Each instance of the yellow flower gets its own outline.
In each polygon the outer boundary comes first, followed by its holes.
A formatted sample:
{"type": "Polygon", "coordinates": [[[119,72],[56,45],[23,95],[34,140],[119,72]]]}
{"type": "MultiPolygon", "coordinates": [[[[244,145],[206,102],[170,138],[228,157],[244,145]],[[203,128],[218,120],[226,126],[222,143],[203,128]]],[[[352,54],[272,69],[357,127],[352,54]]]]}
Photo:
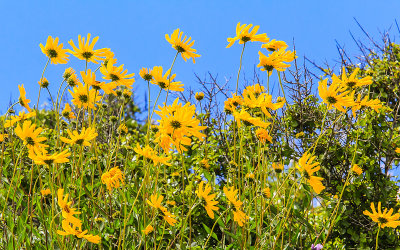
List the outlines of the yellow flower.
{"type": "Polygon", "coordinates": [[[235,191],[234,185],[228,188],[225,185],[223,188],[224,195],[225,194],[228,199],[233,205],[239,209],[243,203],[239,200],[236,197],[236,196],[238,192],[237,188],[235,191]]]}
{"type": "Polygon", "coordinates": [[[47,150],[43,149],[41,150],[36,152],[32,150],[29,151],[29,158],[33,160],[36,164],[41,165],[45,165],[45,164],[49,166],[54,163],[55,164],[65,163],[70,161],[67,157],[71,156],[67,149],[57,154],[57,153],[50,155],[48,154],[47,150]]]}
{"type": "Polygon", "coordinates": [[[163,165],[171,166],[171,164],[167,162],[173,158],[170,156],[167,157],[163,156],[158,156],[157,152],[152,149],[151,147],[147,145],[142,149],[139,143],[137,143],[137,145],[134,149],[135,152],[140,155],[148,159],[151,159],[155,165],[158,165],[160,163],[165,164],[163,165]]]}
{"type": "Polygon", "coordinates": [[[190,37],[186,40],[187,37],[186,34],[182,40],[183,31],[181,33],[179,29],[175,29],[170,38],[168,34],[165,35],[166,40],[171,44],[173,48],[177,50],[178,54],[179,52],[184,60],[185,61],[191,58],[193,59],[193,63],[195,63],[195,57],[200,57],[200,55],[196,54],[195,55],[196,49],[191,48],[194,43],[194,39],[192,42],[190,37]]]}
{"type": "Polygon", "coordinates": [[[275,171],[275,172],[279,173],[283,171],[284,167],[284,166],[283,164],[278,162],[274,162],[273,164],[272,162],[272,167],[275,171]]]}
{"type": "Polygon", "coordinates": [[[147,235],[153,231],[155,229],[150,225],[149,225],[143,230],[141,231],[146,235],[147,235]]]}
{"type": "Polygon", "coordinates": [[[243,108],[240,112],[234,111],[233,110],[233,115],[237,123],[238,128],[242,127],[241,126],[241,121],[243,121],[245,125],[252,125],[260,127],[266,129],[270,124],[271,123],[262,121],[260,118],[253,117],[244,109],[243,108]]]}
{"type": "Polygon", "coordinates": [[[67,64],[69,55],[66,54],[67,51],[68,53],[68,49],[63,49],[63,45],[62,43],[58,45],[59,38],[57,37],[53,40],[54,39],[50,36],[49,35],[45,47],[41,44],[39,45],[42,51],[51,61],[51,63],[56,64],[67,64]]]}
{"type": "Polygon", "coordinates": [[[177,221],[175,218],[176,216],[172,214],[168,211],[167,210],[164,206],[161,210],[164,214],[163,218],[164,218],[169,225],[174,226],[177,221]]]}
{"type": "Polygon", "coordinates": [[[152,74],[152,70],[147,68],[142,68],[139,73],[139,74],[143,80],[148,81],[152,80],[153,78],[152,74]]]}
{"type": "Polygon", "coordinates": [[[68,119],[75,119],[76,117],[72,111],[72,110],[69,104],[67,103],[66,103],[63,111],[62,112],[62,116],[63,116],[68,119]]]}
{"type": "Polygon", "coordinates": [[[79,84],[81,84],[81,83],[78,78],[76,74],[74,73],[70,75],[66,81],[67,83],[70,87],[74,87],[79,84]]]}
{"type": "Polygon", "coordinates": [[[267,140],[272,143],[272,137],[269,135],[268,130],[267,130],[263,128],[258,128],[255,133],[256,133],[257,138],[263,143],[267,142],[265,141],[267,140]]]}
{"type": "MultiPolygon", "coordinates": [[[[282,48],[281,50],[275,51],[267,56],[265,55],[260,51],[258,52],[259,56],[259,63],[256,67],[261,67],[260,71],[267,71],[269,77],[272,73],[274,69],[278,71],[284,71],[291,65],[287,64],[283,62],[290,58],[289,56],[281,54],[286,52],[282,51],[281,52],[282,48]]],[[[289,53],[293,53],[291,57],[294,59],[294,51],[289,53]]]]}
{"type": "Polygon", "coordinates": [[[204,93],[202,92],[196,92],[195,95],[195,99],[199,101],[201,101],[204,97],[204,93]]]}
{"type": "Polygon", "coordinates": [[[210,184],[207,183],[204,187],[204,181],[200,182],[198,189],[196,192],[197,196],[201,199],[202,199],[204,208],[206,209],[208,216],[212,219],[214,219],[214,212],[212,211],[216,211],[220,208],[215,206],[218,204],[218,201],[213,200],[215,199],[216,194],[210,194],[211,188],[210,184]]]}
{"type": "Polygon", "coordinates": [[[229,114],[233,113],[239,106],[239,105],[243,105],[244,102],[241,96],[238,96],[232,93],[232,97],[227,99],[224,103],[224,111],[229,114]]]}
{"type": "Polygon", "coordinates": [[[64,198],[64,194],[64,189],[58,189],[57,194],[57,201],[62,211],[62,215],[65,220],[70,223],[71,223],[75,226],[80,227],[82,224],[81,220],[75,217],[74,216],[81,213],[75,210],[75,208],[71,208],[72,201],[68,201],[68,195],[67,193],[64,198]]]}
{"type": "Polygon", "coordinates": [[[199,162],[200,166],[201,166],[207,169],[211,168],[210,167],[210,166],[207,159],[203,159],[199,162]]]}
{"type": "Polygon", "coordinates": [[[150,201],[148,200],[146,200],[147,204],[148,204],[154,208],[156,209],[160,209],[161,211],[166,208],[161,205],[161,203],[164,198],[164,196],[156,194],[154,194],[150,196],[150,201]]]}
{"type": "Polygon", "coordinates": [[[400,148],[396,148],[395,151],[396,153],[400,153],[400,148]]]}
{"type": "Polygon", "coordinates": [[[83,82],[88,85],[92,87],[93,87],[94,90],[98,91],[101,89],[107,94],[113,93],[112,94],[116,95],[116,92],[113,90],[117,87],[115,83],[113,83],[105,84],[104,82],[96,81],[96,79],[95,72],[92,72],[91,69],[88,69],[86,74],[85,71],[81,71],[80,73],[82,77],[83,82]]]}
{"type": "Polygon", "coordinates": [[[299,160],[297,168],[298,168],[300,172],[302,172],[303,176],[307,179],[308,183],[312,186],[313,189],[318,195],[325,187],[322,183],[323,178],[315,176],[312,175],[319,170],[320,170],[320,167],[318,162],[312,162],[314,161],[316,157],[311,155],[311,154],[306,152],[303,155],[299,160]]]}
{"type": "Polygon", "coordinates": [[[44,129],[40,128],[35,129],[36,125],[31,123],[31,121],[24,121],[24,122],[21,128],[19,123],[15,129],[15,131],[16,135],[22,140],[23,140],[24,145],[26,145],[29,150],[39,150],[45,147],[49,146],[41,143],[47,139],[44,137],[39,137],[39,135],[42,131],[44,129]]]}
{"type": "Polygon", "coordinates": [[[20,111],[18,116],[15,116],[11,117],[11,120],[7,120],[4,125],[5,128],[11,127],[16,123],[20,121],[22,122],[29,118],[36,116],[36,112],[34,111],[27,113],[26,114],[24,110],[22,111],[20,111]]]}
{"type": "Polygon", "coordinates": [[[90,44],[90,39],[91,35],[89,32],[86,39],[85,37],[81,38],[81,35],[78,36],[79,44],[79,48],[75,46],[74,42],[70,39],[69,43],[73,48],[75,50],[69,50],[70,53],[76,57],[81,60],[85,60],[88,62],[92,62],[98,64],[97,60],[104,60],[110,52],[111,53],[112,53],[109,48],[105,48],[96,50],[94,50],[94,46],[96,43],[99,37],[95,37],[90,44]]]}
{"type": "Polygon", "coordinates": [[[234,218],[234,222],[235,220],[238,224],[238,225],[242,227],[244,224],[249,218],[245,213],[236,207],[235,210],[234,212],[233,210],[234,218]]]}
{"type": "Polygon", "coordinates": [[[179,172],[174,172],[170,174],[172,175],[170,176],[175,177],[180,175],[179,172]]]}
{"type": "Polygon", "coordinates": [[[20,105],[24,107],[30,112],[31,112],[31,108],[29,106],[30,100],[26,98],[26,92],[24,87],[23,84],[22,85],[18,85],[19,90],[20,94],[19,101],[20,105]]]}
{"type": "Polygon", "coordinates": [[[89,128],[82,128],[82,130],[80,134],[79,135],[78,131],[73,131],[71,132],[68,128],[67,132],[70,137],[70,139],[69,139],[65,137],[60,137],[61,141],[72,145],[77,144],[77,145],[90,146],[90,141],[96,138],[98,134],[96,132],[95,128],[89,128]]]}
{"type": "Polygon", "coordinates": [[[176,204],[176,202],[172,200],[171,201],[169,200],[165,202],[167,203],[166,204],[173,206],[177,205],[176,204]]]}
{"type": "Polygon", "coordinates": [[[336,109],[337,109],[343,112],[347,112],[346,111],[343,107],[347,107],[352,106],[353,102],[352,98],[347,95],[349,91],[343,91],[343,89],[340,85],[336,83],[332,83],[329,87],[328,89],[327,84],[327,80],[329,79],[325,79],[319,82],[319,84],[318,89],[320,97],[322,98],[324,103],[328,104],[328,109],[331,109],[333,105],[336,109]]]}
{"type": "Polygon", "coordinates": [[[102,65],[100,69],[101,73],[104,75],[103,79],[110,80],[115,83],[119,86],[123,85],[130,89],[133,89],[132,85],[135,81],[134,77],[135,73],[127,74],[128,70],[127,69],[123,70],[123,64],[117,67],[115,67],[111,61],[109,62],[108,62],[106,66],[102,65]]]}
{"type": "Polygon", "coordinates": [[[265,187],[262,191],[264,195],[268,198],[272,197],[271,196],[270,188],[268,186],[266,189],[265,187]]]}
{"type": "Polygon", "coordinates": [[[87,234],[87,230],[83,231],[82,232],[81,226],[77,226],[73,225],[71,226],[70,222],[67,220],[63,220],[62,223],[62,227],[64,231],[57,230],[57,233],[60,235],[66,236],[67,235],[74,235],[79,238],[84,238],[90,242],[97,244],[99,244],[101,240],[101,237],[97,235],[95,235],[87,234]]]}
{"type": "MultiPolygon", "coordinates": [[[[364,99],[361,99],[361,95],[360,93],[355,101],[354,99],[354,102],[352,106],[352,111],[354,119],[356,116],[356,111],[360,110],[363,107],[369,107],[373,109],[377,112],[379,112],[379,109],[382,108],[382,104],[379,99],[374,99],[370,100],[368,95],[365,96],[364,99]]],[[[352,92],[351,96],[354,96],[354,92],[352,92]]]]}
{"type": "Polygon", "coordinates": [[[158,134],[162,134],[163,136],[167,136],[171,138],[171,143],[175,145],[180,154],[184,150],[188,150],[182,145],[190,145],[191,139],[190,137],[197,137],[200,141],[206,136],[200,131],[206,128],[206,126],[199,126],[200,122],[196,117],[195,114],[196,107],[187,102],[183,107],[181,103],[178,104],[179,98],[176,99],[171,106],[159,107],[160,111],[154,111],[162,118],[159,121],[159,130],[158,134]]]}
{"type": "Polygon", "coordinates": [[[392,215],[393,211],[392,207],[388,212],[386,207],[382,213],[381,206],[381,202],[379,202],[378,205],[378,210],[375,209],[375,207],[374,203],[371,203],[371,205],[372,213],[367,210],[364,211],[363,214],[369,216],[374,222],[378,223],[381,228],[390,227],[395,228],[400,225],[400,221],[398,219],[400,218],[400,214],[398,213],[394,213],[396,214],[392,215]]]}
{"type": "Polygon", "coordinates": [[[305,135],[304,132],[300,132],[295,135],[296,138],[300,138],[304,136],[305,135]]]}
{"type": "Polygon", "coordinates": [[[285,49],[289,46],[283,41],[277,41],[274,39],[268,43],[264,44],[260,47],[264,48],[268,49],[267,50],[272,52],[278,50],[282,48],[285,49]]]}
{"type": "Polygon", "coordinates": [[[45,189],[41,190],[42,197],[43,196],[50,195],[51,194],[51,190],[49,189],[45,189]]]}
{"type": "Polygon", "coordinates": [[[74,73],[75,75],[75,71],[74,69],[70,67],[71,68],[68,68],[64,71],[63,76],[64,80],[65,80],[67,81],[69,77],[71,77],[74,73]]]}
{"type": "Polygon", "coordinates": [[[0,143],[2,143],[5,139],[6,138],[8,137],[8,134],[0,134],[0,143]]]}
{"type": "Polygon", "coordinates": [[[342,75],[340,80],[334,73],[332,77],[332,83],[336,83],[345,88],[352,89],[356,87],[359,87],[368,85],[372,84],[372,77],[370,76],[365,77],[361,79],[356,78],[357,73],[359,72],[360,68],[355,68],[351,75],[347,78],[345,67],[343,67],[342,70],[342,75]]]}
{"type": "Polygon", "coordinates": [[[97,92],[97,96],[95,91],[94,89],[90,89],[88,93],[88,86],[84,86],[82,83],[78,82],[78,86],[73,88],[73,90],[74,91],[68,90],[71,94],[73,98],[72,103],[76,106],[80,108],[83,107],[96,110],[95,103],[101,99],[101,97],[97,92]]]}
{"type": "Polygon", "coordinates": [[[354,164],[352,168],[352,171],[356,173],[357,175],[361,175],[363,172],[362,168],[361,168],[356,164],[354,164]]]}
{"type": "Polygon", "coordinates": [[[163,68],[160,66],[155,66],[152,71],[152,74],[153,78],[150,83],[157,85],[161,88],[165,90],[177,91],[181,92],[185,89],[183,89],[183,85],[180,81],[174,82],[173,81],[173,80],[176,76],[177,75],[172,73],[170,77],[170,68],[163,76],[162,71],[163,73],[163,68]]]}
{"type": "Polygon", "coordinates": [[[38,81],[39,86],[42,88],[46,88],[50,85],[49,84],[48,80],[44,77],[40,80],[42,81],[38,81]]]}
{"type": "Polygon", "coordinates": [[[132,93],[130,90],[124,89],[123,93],[122,94],[126,99],[127,97],[127,99],[131,97],[132,93]]]}
{"type": "Polygon", "coordinates": [[[104,175],[101,176],[101,180],[103,184],[106,184],[108,190],[111,192],[113,188],[118,188],[120,185],[120,183],[124,184],[124,175],[121,170],[117,167],[113,167],[108,171],[102,174],[104,175]]]}
{"type": "Polygon", "coordinates": [[[228,38],[227,41],[230,43],[225,47],[227,48],[231,47],[235,42],[235,41],[239,40],[239,44],[243,44],[249,41],[253,41],[251,42],[257,41],[261,42],[266,43],[270,40],[269,39],[265,33],[261,34],[256,34],[259,28],[259,26],[254,26],[254,27],[251,32],[250,30],[253,25],[251,24],[245,24],[241,25],[239,21],[236,27],[236,36],[232,38],[228,38]]]}
{"type": "Polygon", "coordinates": [[[122,135],[123,133],[123,135],[128,133],[128,129],[126,125],[125,124],[121,124],[118,128],[118,130],[122,135]]]}

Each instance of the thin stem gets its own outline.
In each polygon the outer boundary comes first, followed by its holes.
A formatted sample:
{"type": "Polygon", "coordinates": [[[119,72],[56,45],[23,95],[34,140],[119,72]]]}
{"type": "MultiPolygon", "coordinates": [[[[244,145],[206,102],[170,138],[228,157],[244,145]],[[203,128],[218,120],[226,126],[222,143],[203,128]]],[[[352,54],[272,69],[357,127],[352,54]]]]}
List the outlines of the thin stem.
{"type": "Polygon", "coordinates": [[[236,87],[235,95],[237,95],[238,91],[238,86],[240,74],[241,69],[242,65],[242,60],[245,48],[246,43],[244,43],[243,46],[240,58],[240,63],[238,72],[237,76],[237,80],[236,87]]]}
{"type": "MultiPolygon", "coordinates": [[[[47,62],[44,68],[41,76],[40,82],[41,84],[42,83],[43,77],[46,69],[50,60],[50,57],[47,61],[47,62]]],[[[42,88],[40,83],[40,86],[38,97],[36,107],[37,112],[38,110],[38,105],[40,97],[41,89],[42,88]]]]}
{"type": "Polygon", "coordinates": [[[379,223],[378,226],[378,231],[376,237],[376,248],[375,249],[377,250],[378,248],[378,238],[381,226],[381,223],[379,223]]]}

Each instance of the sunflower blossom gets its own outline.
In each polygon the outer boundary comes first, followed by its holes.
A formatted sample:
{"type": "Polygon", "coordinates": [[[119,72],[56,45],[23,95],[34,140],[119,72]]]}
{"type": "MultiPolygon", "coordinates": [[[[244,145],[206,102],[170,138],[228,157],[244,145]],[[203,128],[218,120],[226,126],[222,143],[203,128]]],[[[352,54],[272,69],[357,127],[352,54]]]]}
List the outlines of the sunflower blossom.
{"type": "Polygon", "coordinates": [[[101,237],[97,235],[95,235],[87,234],[88,230],[86,230],[82,231],[81,226],[77,226],[73,224],[71,227],[71,223],[67,220],[63,220],[62,223],[62,227],[64,231],[58,230],[57,231],[58,234],[63,236],[72,235],[73,235],[79,238],[84,238],[90,242],[92,243],[99,244],[101,240],[101,237]]]}
{"type": "Polygon", "coordinates": [[[112,63],[111,61],[106,64],[108,65],[102,65],[100,69],[101,73],[104,75],[102,79],[110,80],[118,86],[122,85],[130,89],[134,88],[132,86],[135,81],[134,77],[135,73],[127,74],[128,70],[127,69],[123,70],[123,64],[117,67],[113,65],[113,61],[112,63]]]}
{"type": "Polygon", "coordinates": [[[333,74],[332,78],[332,82],[336,83],[345,88],[352,89],[358,87],[360,87],[372,84],[372,77],[370,76],[365,77],[360,79],[355,77],[356,76],[361,68],[355,68],[351,75],[347,78],[345,67],[343,67],[342,70],[342,74],[341,79],[334,74],[333,74]]]}
{"type": "Polygon", "coordinates": [[[75,119],[76,117],[72,111],[71,106],[67,103],[66,103],[64,108],[62,112],[62,116],[68,119],[75,119]]]}
{"type": "Polygon", "coordinates": [[[68,90],[71,94],[73,98],[72,103],[76,106],[80,108],[83,107],[91,109],[96,110],[95,106],[96,102],[100,101],[101,97],[96,91],[95,89],[90,89],[88,93],[88,86],[82,84],[82,83],[78,82],[77,86],[73,88],[73,91],[69,90],[68,90]]]}
{"type": "Polygon", "coordinates": [[[339,110],[343,112],[347,111],[343,108],[345,107],[349,107],[353,105],[353,101],[351,97],[348,95],[350,93],[347,91],[343,91],[343,87],[341,86],[337,83],[333,83],[328,87],[327,88],[327,83],[328,79],[325,79],[321,81],[320,80],[318,88],[319,94],[323,101],[325,103],[328,105],[328,109],[332,109],[332,107],[334,107],[339,110]]]}
{"type": "Polygon", "coordinates": [[[273,52],[282,48],[285,49],[289,46],[283,41],[277,41],[274,39],[269,42],[265,44],[264,44],[260,47],[267,49],[269,51],[273,52]]]}
{"type": "Polygon", "coordinates": [[[215,206],[218,204],[218,201],[213,200],[215,199],[216,194],[210,194],[211,188],[210,184],[207,183],[204,187],[204,181],[200,182],[198,189],[196,192],[197,196],[201,199],[202,199],[204,208],[206,209],[208,216],[212,219],[214,219],[214,212],[212,211],[216,211],[220,208],[215,206]]]}
{"type": "Polygon", "coordinates": [[[117,167],[113,167],[108,171],[102,174],[104,175],[101,176],[101,180],[103,184],[106,184],[108,190],[111,192],[113,188],[117,188],[120,186],[120,182],[122,184],[124,184],[124,175],[121,170],[117,167]]]}
{"type": "Polygon", "coordinates": [[[147,145],[142,149],[139,143],[137,143],[137,145],[134,149],[134,150],[137,154],[141,155],[145,158],[149,159],[153,161],[154,165],[158,165],[160,163],[165,164],[163,165],[171,166],[171,163],[167,162],[173,158],[170,156],[158,156],[157,152],[152,149],[149,145],[147,145]]]}
{"type": "Polygon", "coordinates": [[[194,45],[194,41],[195,40],[191,41],[191,37],[187,38],[186,34],[182,40],[183,31],[181,33],[179,29],[177,29],[171,34],[171,38],[167,33],[165,36],[166,40],[171,44],[173,48],[177,50],[178,54],[179,52],[186,63],[186,60],[191,58],[193,59],[193,63],[195,63],[195,59],[196,57],[200,57],[200,55],[196,54],[196,49],[190,48],[194,45]]]}
{"type": "Polygon", "coordinates": [[[18,85],[19,93],[20,91],[20,96],[18,100],[19,100],[20,105],[24,107],[30,112],[31,112],[31,108],[29,107],[29,103],[31,102],[30,100],[26,98],[26,93],[23,83],[22,85],[18,85]]]}
{"type": "Polygon", "coordinates": [[[302,172],[303,176],[307,179],[308,183],[312,186],[313,190],[318,194],[320,194],[323,189],[325,189],[325,187],[322,183],[323,178],[315,176],[312,175],[319,170],[320,170],[319,162],[312,162],[314,161],[316,157],[311,155],[311,154],[306,152],[303,155],[299,160],[297,168],[298,168],[300,172],[302,172]]]}
{"type": "Polygon", "coordinates": [[[392,207],[388,212],[386,207],[382,213],[381,206],[381,202],[378,202],[378,208],[376,211],[374,203],[371,203],[371,205],[372,213],[367,210],[364,211],[363,214],[369,216],[374,222],[378,223],[381,228],[390,227],[395,228],[400,225],[400,220],[399,222],[400,214],[396,213],[392,215],[393,211],[392,207]]]}
{"type": "Polygon", "coordinates": [[[50,59],[52,64],[65,64],[69,61],[68,60],[69,55],[67,55],[68,49],[63,49],[63,43],[58,44],[59,39],[57,36],[54,40],[51,36],[48,36],[47,41],[45,46],[43,46],[40,42],[40,47],[43,53],[50,59]]]}
{"type": "Polygon", "coordinates": [[[22,122],[32,117],[34,117],[36,116],[36,112],[34,111],[27,113],[26,114],[24,110],[22,111],[20,111],[18,116],[12,116],[10,120],[6,120],[4,126],[4,128],[12,127],[14,124],[20,121],[22,122]]]}
{"type": "Polygon", "coordinates": [[[88,62],[92,62],[96,64],[98,64],[98,60],[104,61],[107,56],[111,53],[112,53],[109,48],[105,48],[96,50],[94,50],[94,46],[99,38],[100,37],[96,37],[90,42],[91,33],[88,33],[87,38],[83,37],[82,39],[80,34],[78,37],[79,43],[77,48],[72,40],[72,38],[69,42],[69,43],[73,48],[73,50],[69,50],[70,53],[76,57],[81,60],[85,60],[88,62]]]}
{"type": "Polygon", "coordinates": [[[90,141],[96,138],[98,134],[95,129],[96,128],[92,128],[88,127],[90,128],[82,128],[82,130],[80,134],[79,135],[78,131],[73,131],[71,132],[68,128],[67,132],[70,137],[70,139],[69,139],[65,137],[60,137],[61,141],[72,145],[76,144],[77,145],[90,146],[90,141]]]}
{"type": "Polygon", "coordinates": [[[250,30],[253,25],[251,24],[243,24],[241,25],[238,21],[236,28],[236,36],[232,38],[226,38],[229,43],[226,47],[227,48],[231,47],[235,42],[235,41],[239,40],[239,44],[243,44],[249,41],[253,42],[257,41],[265,43],[269,42],[269,39],[265,33],[261,34],[256,34],[259,28],[259,26],[254,26],[254,27],[251,32],[250,30]]]}
{"type": "Polygon", "coordinates": [[[52,163],[57,164],[69,162],[69,161],[68,157],[72,154],[70,153],[69,153],[67,149],[59,153],[55,153],[51,155],[50,154],[49,155],[47,150],[43,149],[40,151],[36,151],[30,150],[29,153],[28,157],[34,161],[36,165],[46,165],[50,166],[52,163]]]}
{"type": "Polygon", "coordinates": [[[42,148],[49,147],[41,142],[46,141],[46,137],[39,137],[39,135],[42,131],[44,129],[40,128],[36,129],[36,125],[34,123],[33,125],[31,121],[24,121],[22,127],[18,124],[15,130],[16,135],[20,138],[30,151],[31,150],[40,151],[42,148]]]}
{"type": "Polygon", "coordinates": [[[244,202],[242,202],[236,198],[237,194],[239,190],[237,189],[235,190],[234,186],[232,186],[228,188],[224,186],[223,189],[224,194],[225,194],[228,199],[235,207],[240,208],[243,203],[244,202]]]}
{"type": "Polygon", "coordinates": [[[57,202],[62,211],[62,215],[65,220],[74,225],[78,227],[82,226],[82,221],[74,216],[81,213],[76,210],[76,208],[71,208],[72,202],[73,201],[68,201],[68,196],[70,195],[66,194],[64,197],[64,189],[58,189],[57,192],[57,202]]]}
{"type": "Polygon", "coordinates": [[[163,70],[162,66],[155,66],[152,70],[152,74],[153,78],[150,82],[153,84],[157,85],[161,88],[167,91],[169,91],[168,90],[181,92],[184,91],[183,84],[182,85],[180,81],[175,82],[173,81],[176,76],[176,74],[172,74],[170,75],[171,70],[169,69],[164,75],[162,74],[163,70]]]}

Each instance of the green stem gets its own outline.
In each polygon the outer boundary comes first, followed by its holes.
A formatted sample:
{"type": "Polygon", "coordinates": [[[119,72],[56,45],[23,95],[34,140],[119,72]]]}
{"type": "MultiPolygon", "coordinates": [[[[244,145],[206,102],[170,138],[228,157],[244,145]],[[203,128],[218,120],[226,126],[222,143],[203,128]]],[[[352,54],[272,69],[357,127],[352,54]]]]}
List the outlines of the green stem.
{"type": "Polygon", "coordinates": [[[378,238],[381,226],[380,222],[378,225],[378,231],[376,237],[376,248],[375,249],[377,250],[378,248],[378,238]]]}
{"type": "Polygon", "coordinates": [[[242,65],[242,60],[245,48],[246,43],[244,43],[243,46],[240,58],[240,63],[238,72],[237,76],[237,80],[236,87],[235,95],[237,95],[238,91],[238,86],[240,74],[241,69],[242,65]]]}

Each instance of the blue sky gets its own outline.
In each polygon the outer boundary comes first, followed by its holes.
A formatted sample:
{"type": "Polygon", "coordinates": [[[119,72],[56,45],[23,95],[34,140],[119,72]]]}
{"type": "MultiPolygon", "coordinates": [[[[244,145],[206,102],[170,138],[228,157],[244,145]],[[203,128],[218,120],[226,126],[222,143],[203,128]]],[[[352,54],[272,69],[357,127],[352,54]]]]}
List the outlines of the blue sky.
{"type": "MultiPolygon", "coordinates": [[[[40,50],[39,43],[45,43],[48,35],[59,37],[64,46],[69,48],[68,42],[71,38],[76,42],[79,34],[85,36],[89,33],[100,38],[95,48],[109,47],[115,53],[119,64],[124,64],[128,71],[136,74],[135,90],[139,105],[143,104],[146,86],[138,75],[139,68],[160,65],[166,68],[170,66],[175,52],[163,36],[167,33],[171,34],[175,28],[179,28],[196,41],[194,46],[201,56],[194,65],[191,61],[185,62],[179,57],[174,68],[177,75],[176,79],[195,89],[199,88],[194,73],[204,76],[208,71],[218,75],[219,80],[232,78],[231,87],[234,87],[242,47],[237,44],[226,50],[226,38],[234,36],[237,22],[250,23],[261,26],[259,32],[266,33],[271,38],[287,41],[291,45],[294,38],[298,57],[305,55],[319,63],[326,61],[333,63],[338,57],[335,39],[347,49],[350,55],[359,55],[348,31],[354,32],[356,38],[365,39],[353,18],[355,17],[373,37],[379,38],[379,30],[383,31],[393,25],[392,34],[398,36],[394,20],[399,18],[400,2],[387,0],[380,4],[375,1],[216,1],[172,1],[70,1],[63,3],[59,1],[0,1],[0,7],[3,11],[0,17],[0,46],[2,50],[1,71],[0,112],[4,113],[11,99],[15,101],[19,95],[17,85],[24,84],[27,90],[27,97],[36,103],[38,88],[38,82],[47,59],[40,50]]],[[[84,62],[70,56],[70,63],[65,65],[49,65],[45,75],[51,84],[50,89],[52,93],[56,93],[61,80],[62,72],[68,67],[73,67],[78,71],[83,69],[84,62]]],[[[243,62],[243,73],[251,75],[254,67],[258,62],[258,52],[261,44],[253,43],[246,47],[243,62]]],[[[154,96],[159,88],[153,85],[152,92],[154,96]]],[[[47,101],[45,96],[41,102],[47,101]]],[[[91,68],[97,67],[92,64],[91,68]]]]}

